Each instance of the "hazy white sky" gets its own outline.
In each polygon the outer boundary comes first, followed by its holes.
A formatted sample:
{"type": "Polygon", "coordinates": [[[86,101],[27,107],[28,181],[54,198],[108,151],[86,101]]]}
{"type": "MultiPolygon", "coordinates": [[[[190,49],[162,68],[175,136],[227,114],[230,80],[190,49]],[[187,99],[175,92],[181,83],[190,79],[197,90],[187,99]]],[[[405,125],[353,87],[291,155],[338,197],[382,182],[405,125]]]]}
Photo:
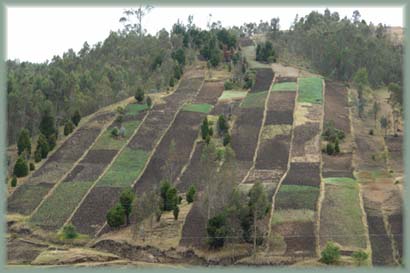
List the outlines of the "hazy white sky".
{"type": "MultiPolygon", "coordinates": [[[[42,62],[49,60],[55,55],[59,55],[71,48],[78,52],[86,40],[91,46],[105,39],[111,30],[115,31],[123,27],[118,21],[125,7],[80,7],[76,8],[70,7],[16,7],[8,6],[7,11],[7,59],[17,59],[21,61],[42,62]]],[[[313,10],[323,13],[327,6],[308,6],[300,7],[296,6],[288,7],[281,6],[233,7],[171,7],[157,6],[147,15],[143,22],[143,27],[150,33],[154,34],[162,28],[169,30],[176,21],[180,18],[185,24],[189,14],[194,15],[194,23],[201,28],[205,28],[210,14],[212,14],[212,22],[221,21],[223,26],[229,27],[235,25],[239,26],[246,22],[270,21],[272,17],[279,17],[281,29],[288,29],[297,14],[301,17],[308,14],[313,10]]],[[[392,26],[403,26],[403,8],[398,6],[380,7],[366,7],[362,6],[348,7],[328,6],[331,12],[337,11],[342,19],[345,15],[350,19],[354,10],[359,10],[362,19],[375,24],[381,23],[392,26]]]]}

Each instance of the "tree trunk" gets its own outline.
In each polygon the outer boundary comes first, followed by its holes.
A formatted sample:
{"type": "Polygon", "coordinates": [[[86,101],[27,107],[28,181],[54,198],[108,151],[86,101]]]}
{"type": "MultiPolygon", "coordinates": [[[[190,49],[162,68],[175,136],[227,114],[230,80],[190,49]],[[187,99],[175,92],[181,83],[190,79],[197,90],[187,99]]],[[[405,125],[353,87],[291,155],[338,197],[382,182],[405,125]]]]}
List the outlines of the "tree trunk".
{"type": "Polygon", "coordinates": [[[254,233],[253,248],[254,248],[253,252],[254,260],[256,259],[256,228],[257,230],[256,223],[256,213],[254,210],[254,233]]]}

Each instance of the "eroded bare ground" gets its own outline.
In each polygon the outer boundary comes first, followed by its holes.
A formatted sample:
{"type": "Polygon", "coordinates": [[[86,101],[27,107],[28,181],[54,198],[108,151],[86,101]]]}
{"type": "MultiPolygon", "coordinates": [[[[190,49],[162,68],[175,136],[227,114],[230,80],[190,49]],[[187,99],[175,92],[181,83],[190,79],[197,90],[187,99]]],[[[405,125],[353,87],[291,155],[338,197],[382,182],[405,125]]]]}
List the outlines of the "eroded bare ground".
{"type": "MultiPolygon", "coordinates": [[[[378,131],[373,135],[369,135],[369,130],[373,128],[371,118],[367,117],[363,119],[358,118],[356,109],[352,106],[353,114],[353,127],[356,145],[354,156],[355,175],[361,184],[361,190],[367,219],[368,229],[372,253],[372,259],[373,265],[391,266],[401,262],[403,247],[403,235],[402,204],[403,200],[402,191],[402,186],[398,178],[403,176],[398,170],[402,170],[402,162],[399,150],[400,144],[396,144],[392,137],[387,137],[385,143],[383,135],[384,132],[378,131]],[[389,157],[384,156],[385,152],[385,144],[393,157],[392,167],[393,171],[389,171],[389,157]]],[[[352,89],[351,91],[353,96],[358,95],[352,89]]],[[[398,137],[396,142],[400,142],[400,137],[398,137]]]]}

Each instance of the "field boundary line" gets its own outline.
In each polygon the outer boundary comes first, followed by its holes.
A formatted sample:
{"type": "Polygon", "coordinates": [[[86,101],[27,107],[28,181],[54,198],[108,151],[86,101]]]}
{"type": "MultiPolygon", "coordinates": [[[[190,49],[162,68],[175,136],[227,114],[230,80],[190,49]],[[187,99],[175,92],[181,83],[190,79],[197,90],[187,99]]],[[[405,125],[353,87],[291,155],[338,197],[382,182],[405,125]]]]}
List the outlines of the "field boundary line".
{"type": "Polygon", "coordinates": [[[322,174],[323,174],[323,157],[321,149],[321,137],[323,130],[323,126],[325,115],[325,104],[326,102],[325,97],[325,93],[326,85],[324,80],[322,78],[322,112],[321,110],[322,115],[320,123],[319,140],[319,145],[320,169],[319,167],[320,184],[319,195],[316,206],[316,219],[315,223],[316,227],[315,229],[316,237],[316,253],[317,257],[320,257],[321,242],[320,241],[320,223],[321,215],[322,203],[325,197],[325,186],[326,188],[324,181],[322,174]]]}
{"type": "MultiPolygon", "coordinates": [[[[293,146],[295,122],[296,120],[296,104],[298,103],[299,89],[299,77],[297,77],[297,83],[296,94],[294,100],[295,101],[293,111],[293,120],[291,130],[291,138],[289,146],[288,160],[287,164],[287,168],[285,172],[280,179],[272,196],[271,205],[271,210],[269,218],[268,238],[270,238],[272,231],[272,220],[274,213],[276,196],[280,189],[281,185],[283,181],[286,177],[290,169],[291,162],[291,158],[293,146]]],[[[269,252],[270,248],[268,243],[267,246],[267,251],[269,252]]]]}
{"type": "Polygon", "coordinates": [[[260,128],[259,130],[257,142],[255,149],[253,158],[252,163],[252,165],[245,176],[239,184],[240,185],[246,182],[246,181],[249,177],[251,173],[255,168],[256,164],[256,161],[258,154],[262,132],[263,132],[263,128],[266,120],[266,116],[267,108],[268,103],[271,92],[270,90],[273,84],[276,77],[275,75],[269,87],[269,89],[267,95],[265,99],[264,110],[260,128]]]}
{"type": "MultiPolygon", "coordinates": [[[[130,186],[133,191],[134,188],[136,183],[137,183],[144,173],[148,165],[156,151],[159,145],[162,141],[164,137],[172,126],[178,115],[181,110],[188,101],[193,101],[193,97],[192,99],[185,102],[179,107],[174,115],[173,119],[170,122],[170,123],[162,135],[158,140],[156,144],[152,150],[149,156],[145,162],[143,169],[141,169],[140,173],[138,176],[130,186]]],[[[99,230],[95,233],[94,237],[98,237],[107,224],[106,220],[105,222],[99,230]]],[[[204,84],[205,77],[203,77],[203,80],[201,84],[196,93],[195,98],[204,84]]],[[[197,78],[202,78],[200,77],[194,77],[197,78]]]]}
{"type": "Polygon", "coordinates": [[[99,134],[93,142],[83,153],[81,157],[76,161],[74,163],[70,169],[57,181],[43,198],[39,204],[33,211],[29,216],[30,220],[38,210],[48,198],[52,195],[55,190],[60,184],[72,171],[85,157],[91,149],[100,138],[105,132],[109,126],[113,124],[117,115],[114,115],[111,122],[107,122],[107,124],[102,128],[100,133],[99,134]]]}
{"type": "Polygon", "coordinates": [[[117,159],[125,148],[127,147],[129,143],[132,139],[137,133],[142,125],[146,119],[149,113],[146,113],[144,117],[133,133],[127,140],[123,145],[117,152],[110,162],[103,171],[100,175],[94,182],[77,205],[65,222],[63,226],[71,222],[72,219],[75,214],[81,206],[86,198],[88,196],[92,189],[94,189],[96,185],[108,171],[112,166],[117,159]]]}

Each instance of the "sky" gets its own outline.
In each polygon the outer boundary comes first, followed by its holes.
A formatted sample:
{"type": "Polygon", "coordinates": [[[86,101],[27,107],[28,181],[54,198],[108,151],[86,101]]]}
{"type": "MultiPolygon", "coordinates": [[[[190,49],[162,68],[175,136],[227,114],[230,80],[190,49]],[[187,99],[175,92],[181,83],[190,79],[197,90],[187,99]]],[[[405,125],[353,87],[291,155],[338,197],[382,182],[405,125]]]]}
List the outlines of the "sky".
{"type": "MultiPolygon", "coordinates": [[[[116,6],[112,7],[19,7],[7,6],[7,40],[6,59],[19,59],[20,61],[41,62],[52,59],[54,55],[61,55],[71,48],[77,53],[81,48],[86,40],[91,45],[104,40],[111,32],[123,28],[119,20],[125,7],[116,6]]],[[[211,13],[211,22],[221,21],[223,27],[227,27],[235,25],[239,26],[246,22],[258,22],[261,20],[270,22],[271,18],[280,17],[280,28],[284,30],[289,28],[297,14],[301,17],[306,15],[315,10],[322,13],[327,7],[332,12],[337,11],[342,19],[345,15],[350,19],[354,10],[359,10],[361,18],[376,25],[380,23],[390,26],[404,26],[403,17],[403,8],[399,6],[370,7],[360,6],[295,6],[287,7],[283,6],[231,7],[187,7],[180,6],[178,7],[156,6],[143,20],[143,26],[149,33],[154,34],[164,27],[169,31],[173,24],[179,19],[186,23],[189,14],[194,16],[194,25],[205,29],[211,13]]]]}

